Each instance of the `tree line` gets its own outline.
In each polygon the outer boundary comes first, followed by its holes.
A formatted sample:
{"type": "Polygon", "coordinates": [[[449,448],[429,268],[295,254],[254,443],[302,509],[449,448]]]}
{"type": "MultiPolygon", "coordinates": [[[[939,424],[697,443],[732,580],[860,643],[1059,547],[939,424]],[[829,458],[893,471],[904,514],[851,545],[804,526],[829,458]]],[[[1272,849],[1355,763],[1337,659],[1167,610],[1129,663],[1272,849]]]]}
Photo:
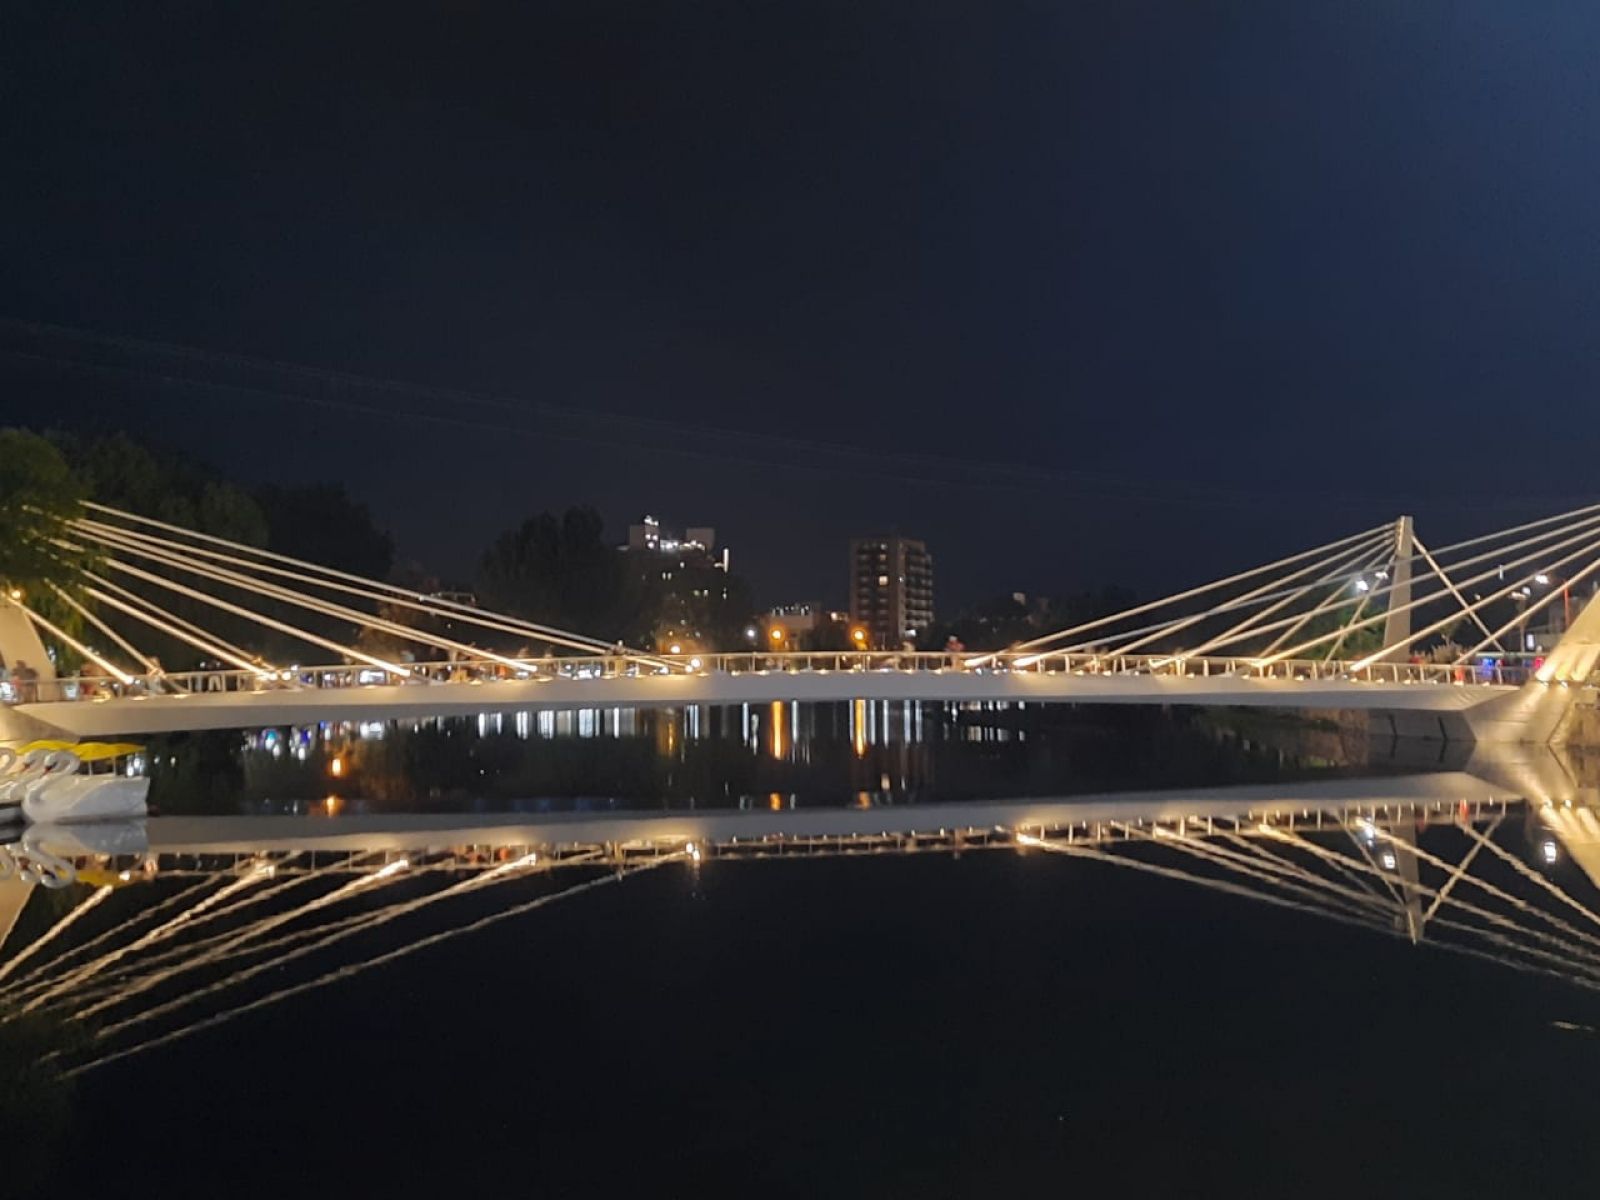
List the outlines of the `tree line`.
{"type": "MultiPolygon", "coordinates": [[[[0,583],[27,595],[29,606],[74,633],[82,631],[81,617],[55,591],[79,588],[82,568],[96,569],[98,555],[87,549],[74,550],[69,524],[87,500],[193,531],[423,592],[471,592],[482,605],[536,622],[636,648],[654,648],[668,640],[706,649],[733,647],[754,612],[750,588],[742,578],[711,566],[690,564],[665,574],[649,556],[628,554],[607,538],[602,517],[590,506],[535,514],[492,539],[469,578],[442,577],[421,563],[397,560],[392,537],[341,483],[245,485],[188,456],[149,446],[123,433],[96,435],[0,428],[0,583]]],[[[161,598],[169,610],[271,659],[285,661],[307,650],[304,644],[178,594],[161,598]]],[[[277,604],[210,582],[208,592],[345,643],[382,641],[375,632],[277,604]]],[[[198,666],[198,652],[178,639],[144,631],[141,640],[153,640],[169,670],[198,666]]],[[[415,614],[384,612],[388,620],[411,623],[415,614]]]]}
{"type": "MultiPolygon", "coordinates": [[[[492,538],[467,578],[447,578],[416,562],[397,560],[393,538],[341,483],[246,485],[186,455],[154,447],[120,432],[93,435],[0,428],[0,584],[27,592],[30,604],[73,633],[83,628],[76,611],[56,599],[55,587],[71,588],[96,558],[91,550],[75,549],[66,527],[85,499],[190,530],[423,592],[469,592],[486,608],[635,649],[711,651],[747,648],[749,628],[759,625],[752,589],[743,578],[706,562],[624,551],[591,506],[534,514],[492,538]]],[[[973,650],[996,649],[1129,606],[1134,597],[1125,588],[1100,588],[1043,601],[1005,595],[986,600],[921,632],[920,646],[940,650],[952,639],[973,650]]],[[[161,598],[171,611],[273,661],[297,661],[307,644],[178,594],[161,598]]],[[[397,651],[400,645],[389,635],[210,583],[211,593],[345,644],[397,651]]],[[[179,640],[145,630],[169,670],[199,666],[197,651],[179,640]]],[[[805,649],[844,650],[852,647],[847,627],[825,621],[802,642],[805,649]]],[[[379,614],[397,625],[426,623],[413,612],[396,606],[379,614]]],[[[494,644],[476,631],[458,636],[500,653],[520,650],[521,645],[494,644]]]]}

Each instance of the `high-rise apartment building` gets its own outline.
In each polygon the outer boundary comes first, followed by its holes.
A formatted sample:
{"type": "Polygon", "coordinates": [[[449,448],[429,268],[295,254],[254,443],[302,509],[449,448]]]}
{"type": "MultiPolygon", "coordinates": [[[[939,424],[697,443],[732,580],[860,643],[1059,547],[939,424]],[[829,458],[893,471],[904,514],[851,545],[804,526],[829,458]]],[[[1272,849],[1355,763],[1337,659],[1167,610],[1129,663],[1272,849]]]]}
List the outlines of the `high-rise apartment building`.
{"type": "Polygon", "coordinates": [[[905,640],[913,641],[933,623],[933,561],[922,541],[898,536],[852,539],[850,551],[850,612],[852,624],[866,629],[869,642],[875,648],[898,648],[905,640]]]}

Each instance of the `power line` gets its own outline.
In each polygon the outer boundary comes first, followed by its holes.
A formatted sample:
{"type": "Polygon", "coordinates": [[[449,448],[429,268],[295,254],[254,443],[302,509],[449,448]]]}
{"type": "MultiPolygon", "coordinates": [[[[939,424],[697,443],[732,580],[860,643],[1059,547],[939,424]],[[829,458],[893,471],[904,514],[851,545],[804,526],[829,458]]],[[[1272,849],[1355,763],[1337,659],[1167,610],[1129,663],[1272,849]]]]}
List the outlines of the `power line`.
{"type": "MultiPolygon", "coordinates": [[[[437,426],[603,447],[612,450],[634,450],[656,455],[817,474],[859,476],[861,467],[754,457],[709,448],[619,441],[616,437],[532,428],[522,425],[315,396],[230,382],[184,378],[133,366],[91,363],[1,348],[0,356],[64,366],[74,370],[105,375],[134,375],[183,388],[236,394],[243,397],[296,403],[389,421],[404,420],[437,426]]],[[[988,480],[966,479],[896,473],[884,469],[884,462],[896,459],[893,453],[872,460],[873,479],[916,486],[959,487],[1016,491],[1045,486],[1076,489],[1075,494],[1103,496],[1112,489],[1120,499],[1248,507],[1260,503],[1260,493],[1211,491],[1180,494],[1151,492],[1146,485],[1104,478],[1091,490],[1087,478],[1039,473],[1029,468],[992,467],[1012,477],[988,480]]],[[[855,452],[872,458],[868,451],[855,452]]]]}
{"type": "MultiPolygon", "coordinates": [[[[842,443],[606,412],[526,398],[513,398],[370,377],[324,368],[2,317],[0,327],[38,338],[55,338],[227,369],[255,371],[317,383],[322,386],[409,397],[456,408],[456,413],[392,407],[346,396],[315,395],[274,386],[173,374],[155,365],[94,362],[75,357],[0,347],[0,356],[104,375],[140,377],[178,388],[210,390],[250,400],[294,403],[362,416],[632,450],[654,454],[780,470],[854,476],[866,465],[876,479],[916,486],[951,486],[1012,491],[1045,488],[1149,502],[1229,507],[1254,506],[1267,497],[1281,500],[1283,493],[1187,482],[1152,488],[1150,479],[897,450],[877,451],[842,443]],[[557,430],[463,414],[472,409],[603,426],[604,432],[557,430]],[[681,442],[685,439],[729,442],[771,452],[767,457],[681,442]],[[650,437],[649,442],[618,438],[618,429],[650,437]],[[821,457],[834,462],[804,461],[795,455],[821,457]]],[[[1369,510],[1379,504],[1439,503],[1438,497],[1400,494],[1300,493],[1298,498],[1325,506],[1369,510]]],[[[1573,496],[1540,496],[1495,502],[1451,501],[1454,508],[1494,512],[1570,501],[1573,496]]]]}

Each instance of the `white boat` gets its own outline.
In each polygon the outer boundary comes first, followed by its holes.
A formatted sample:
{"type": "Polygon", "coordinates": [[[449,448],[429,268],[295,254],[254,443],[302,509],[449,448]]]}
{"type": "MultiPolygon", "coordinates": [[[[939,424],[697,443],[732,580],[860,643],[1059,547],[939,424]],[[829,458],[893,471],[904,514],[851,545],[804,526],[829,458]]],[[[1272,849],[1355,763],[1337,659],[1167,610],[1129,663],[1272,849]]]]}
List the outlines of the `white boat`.
{"type": "MultiPolygon", "coordinates": [[[[9,778],[18,768],[20,753],[10,746],[0,746],[0,788],[4,788],[9,778]]],[[[0,803],[0,824],[13,817],[20,816],[20,807],[0,803]]]]}
{"type": "Polygon", "coordinates": [[[76,756],[64,756],[60,749],[40,747],[26,750],[12,765],[12,769],[0,776],[0,808],[16,812],[28,791],[35,785],[43,781],[51,772],[65,767],[69,761],[76,762],[76,756]]]}
{"type": "Polygon", "coordinates": [[[33,822],[68,823],[142,817],[146,814],[149,779],[125,776],[116,770],[117,759],[138,751],[141,747],[122,743],[89,743],[37,742],[15,750],[5,748],[6,761],[0,761],[0,820],[20,814],[33,822]],[[94,764],[103,764],[109,769],[96,773],[94,764]]]}
{"type": "Polygon", "coordinates": [[[23,790],[21,801],[23,814],[30,822],[56,824],[136,818],[146,816],[149,779],[112,773],[88,774],[81,771],[82,761],[72,754],[73,766],[63,765],[30,782],[23,790]]]}
{"type": "Polygon", "coordinates": [[[42,762],[43,770],[33,774],[17,785],[13,795],[26,809],[27,801],[48,786],[57,785],[72,777],[84,767],[83,760],[72,750],[59,749],[46,752],[42,762]]]}

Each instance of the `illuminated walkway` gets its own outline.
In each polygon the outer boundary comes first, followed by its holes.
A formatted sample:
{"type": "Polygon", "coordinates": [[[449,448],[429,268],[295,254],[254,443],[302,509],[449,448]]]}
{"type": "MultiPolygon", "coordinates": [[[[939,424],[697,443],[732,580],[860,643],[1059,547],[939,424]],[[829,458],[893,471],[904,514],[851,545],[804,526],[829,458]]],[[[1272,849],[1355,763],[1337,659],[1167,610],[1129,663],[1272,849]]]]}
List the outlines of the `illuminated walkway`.
{"type": "Polygon", "coordinates": [[[817,656],[730,656],[709,659],[698,669],[605,674],[608,663],[565,659],[527,662],[521,679],[317,685],[318,676],[349,676],[348,667],[302,672],[303,684],[254,690],[172,693],[26,705],[21,711],[81,738],[205,729],[396,719],[591,707],[632,707],[828,701],[1047,702],[1258,706],[1462,712],[1517,691],[1509,685],[1479,682],[1474,674],[1450,668],[1375,667],[1358,676],[1338,675],[1339,664],[1286,664],[1256,674],[1246,665],[1189,659],[1184,670],[1061,669],[1044,661],[1013,671],[1003,659],[967,669],[943,656],[830,655],[822,667],[817,656]]]}

